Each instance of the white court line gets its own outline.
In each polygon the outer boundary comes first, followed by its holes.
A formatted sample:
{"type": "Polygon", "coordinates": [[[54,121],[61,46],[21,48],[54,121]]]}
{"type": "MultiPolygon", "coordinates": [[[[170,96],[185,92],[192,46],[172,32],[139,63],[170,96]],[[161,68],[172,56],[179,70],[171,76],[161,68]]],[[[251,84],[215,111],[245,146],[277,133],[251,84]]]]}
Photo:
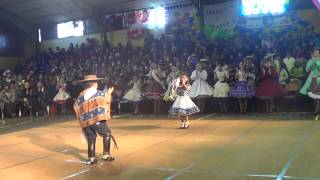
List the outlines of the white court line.
{"type": "Polygon", "coordinates": [[[190,165],[184,168],[179,170],[174,174],[164,179],[167,180],[171,180],[178,176],[182,174],[193,167],[194,165],[194,163],[191,163],[190,165]]]}
{"type": "Polygon", "coordinates": [[[5,126],[0,126],[0,129],[11,127],[11,125],[7,125],[5,126]]]}
{"type": "MultiPolygon", "coordinates": [[[[175,172],[180,173],[178,172],[195,174],[204,175],[220,176],[235,177],[254,177],[271,178],[275,178],[279,177],[277,175],[267,174],[258,174],[240,173],[219,173],[210,171],[199,171],[191,170],[187,169],[187,168],[182,171],[181,169],[167,168],[154,168],[135,166],[138,168],[150,170],[156,170],[170,172],[175,172]]],[[[282,178],[289,179],[310,180],[320,180],[320,177],[307,177],[289,176],[285,176],[282,178]]],[[[177,177],[176,175],[175,177],[177,177]]]]}
{"type": "MultiPolygon", "coordinates": [[[[177,171],[176,173],[164,179],[167,180],[171,180],[178,176],[179,176],[185,172],[190,169],[194,166],[194,163],[192,163],[186,167],[182,169],[178,170],[177,171]]],[[[213,116],[217,114],[215,113],[211,114],[210,114],[206,116],[196,119],[198,122],[198,120],[202,120],[213,116]]]]}
{"type": "MultiPolygon", "coordinates": [[[[63,180],[77,176],[86,172],[90,171],[91,170],[89,168],[88,170],[84,172],[82,171],[79,172],[66,177],[59,180],[63,180]]],[[[172,175],[176,177],[177,176],[181,175],[183,172],[184,171],[189,169],[192,168],[193,164],[190,165],[185,168],[180,170],[182,172],[175,174],[177,175],[172,175]]],[[[200,120],[211,117],[215,115],[215,112],[214,114],[210,114],[201,118],[200,118],[196,120],[200,120]]],[[[79,163],[78,161],[69,160],[65,160],[68,162],[79,163]]],[[[175,177],[170,178],[173,179],[175,177]]],[[[169,178],[171,177],[167,177],[169,178]]],[[[167,179],[169,180],[171,179],[167,179]]]]}
{"type": "MultiPolygon", "coordinates": [[[[219,146],[221,147],[217,149],[219,149],[226,146],[227,145],[234,142],[239,139],[241,138],[248,133],[253,130],[264,122],[263,120],[256,125],[251,128],[250,128],[246,131],[238,136],[234,138],[230,141],[226,143],[225,143],[221,146],[219,146]]],[[[213,116],[215,114],[213,114],[209,115],[202,118],[213,116]]],[[[180,175],[185,172],[187,171],[185,170],[183,171],[180,172],[182,173],[178,174],[180,175]]],[[[194,162],[190,163],[194,165],[196,163],[194,162]]],[[[199,159],[196,161],[198,162],[201,160],[199,159]]],[[[188,167],[191,165],[186,166],[188,167]]],[[[174,176],[177,177],[178,175],[174,176]]],[[[184,167],[183,169],[185,169],[184,167]]],[[[277,177],[276,175],[275,177],[277,177]]]]}
{"type": "Polygon", "coordinates": [[[303,141],[296,145],[293,150],[291,154],[289,159],[282,169],[278,176],[277,176],[276,180],[282,180],[285,175],[287,171],[291,165],[299,156],[303,148],[308,142],[314,131],[315,125],[315,123],[313,123],[311,127],[312,128],[308,128],[307,132],[305,132],[303,139],[303,141]]]}
{"type": "MultiPolygon", "coordinates": [[[[139,168],[153,170],[165,171],[170,172],[177,172],[176,175],[178,172],[180,176],[183,173],[188,173],[195,174],[206,175],[221,176],[238,177],[259,177],[276,178],[277,176],[278,175],[260,174],[253,174],[229,173],[218,173],[214,172],[202,171],[189,170],[191,167],[183,169],[184,170],[179,169],[169,168],[155,168],[141,167],[137,167],[139,168]]],[[[171,176],[169,177],[172,177],[171,180],[174,178],[171,176]]],[[[176,176],[173,177],[177,177],[177,174],[176,176]]],[[[165,179],[167,180],[167,178],[165,179]]]]}
{"type": "Polygon", "coordinates": [[[75,163],[84,164],[84,162],[79,160],[66,160],[66,162],[75,163]]]}
{"type": "Polygon", "coordinates": [[[72,150],[72,148],[68,148],[68,149],[63,150],[60,152],[65,153],[72,150]]]}
{"type": "Polygon", "coordinates": [[[195,120],[202,120],[213,116],[217,114],[215,113],[211,114],[210,114],[206,116],[202,117],[198,119],[195,120]]]}
{"type": "Polygon", "coordinates": [[[288,176],[284,176],[285,179],[292,179],[307,180],[320,180],[320,177],[302,177],[288,176]]]}
{"type": "Polygon", "coordinates": [[[76,173],[70,175],[62,178],[59,180],[64,180],[72,178],[79,175],[87,172],[91,170],[89,169],[89,168],[76,173]]]}
{"type": "Polygon", "coordinates": [[[128,114],[116,115],[112,116],[113,119],[124,118],[124,117],[128,117],[133,115],[133,113],[130,113],[128,114]]]}

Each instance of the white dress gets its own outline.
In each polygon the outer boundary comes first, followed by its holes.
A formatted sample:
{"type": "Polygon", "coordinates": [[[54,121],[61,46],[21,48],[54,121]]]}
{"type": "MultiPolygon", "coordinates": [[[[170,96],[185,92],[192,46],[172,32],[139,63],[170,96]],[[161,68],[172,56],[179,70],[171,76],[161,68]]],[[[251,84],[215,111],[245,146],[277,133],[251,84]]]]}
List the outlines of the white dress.
{"type": "Polygon", "coordinates": [[[138,80],[138,82],[133,82],[133,86],[123,97],[123,99],[128,101],[137,102],[142,100],[141,84],[138,80]]]}
{"type": "Polygon", "coordinates": [[[190,85],[189,85],[187,90],[186,90],[181,86],[176,87],[177,95],[178,95],[172,106],[169,111],[170,114],[173,115],[190,115],[196,113],[200,111],[198,107],[196,106],[188,95],[188,89],[190,89],[190,85]]]}
{"type": "Polygon", "coordinates": [[[60,102],[58,101],[63,102],[70,98],[70,95],[66,92],[66,88],[67,84],[65,83],[64,83],[60,85],[58,93],[56,95],[53,99],[53,101],[60,102]]]}
{"type": "Polygon", "coordinates": [[[227,97],[229,96],[230,88],[227,82],[224,81],[230,76],[226,70],[221,70],[223,71],[216,71],[216,77],[218,80],[214,86],[213,95],[213,97],[224,98],[222,97],[227,97]]]}
{"type": "Polygon", "coordinates": [[[212,96],[213,90],[213,88],[208,84],[206,80],[207,80],[207,72],[208,71],[204,70],[200,72],[196,70],[192,72],[190,79],[193,80],[193,81],[189,95],[191,98],[195,98],[201,96],[212,96]]]}

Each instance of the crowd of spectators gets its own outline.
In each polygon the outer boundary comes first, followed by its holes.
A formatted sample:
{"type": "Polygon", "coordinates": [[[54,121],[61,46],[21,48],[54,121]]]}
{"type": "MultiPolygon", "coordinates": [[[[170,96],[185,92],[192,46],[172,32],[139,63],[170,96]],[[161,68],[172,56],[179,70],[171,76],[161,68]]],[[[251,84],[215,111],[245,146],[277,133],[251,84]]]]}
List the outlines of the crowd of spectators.
{"type": "MultiPolygon", "coordinates": [[[[190,76],[196,65],[201,59],[205,59],[205,68],[208,73],[208,83],[213,87],[216,81],[214,77],[216,67],[222,65],[229,73],[228,83],[231,87],[236,82],[235,72],[240,62],[250,59],[250,64],[254,64],[251,71],[258,77],[266,54],[274,54],[274,64],[279,75],[285,71],[287,76],[279,78],[280,83],[284,85],[289,83],[293,79],[298,79],[303,82],[307,75],[304,69],[307,61],[315,48],[319,48],[319,34],[310,26],[300,29],[293,26],[283,27],[281,32],[271,31],[266,32],[265,29],[252,30],[239,27],[234,28],[238,35],[228,39],[210,40],[200,41],[196,33],[181,24],[170,34],[164,34],[157,40],[150,32],[146,33],[144,39],[144,47],[134,47],[130,42],[114,46],[108,43],[100,43],[94,39],[88,39],[87,43],[81,44],[70,44],[67,49],[56,47],[36,54],[29,59],[19,63],[14,69],[3,71],[0,81],[0,106],[3,117],[10,117],[30,115],[45,115],[54,110],[53,104],[57,105],[57,112],[66,113],[71,110],[72,101],[81,92],[81,86],[74,81],[81,79],[86,74],[94,74],[105,79],[101,83],[101,88],[115,86],[114,100],[120,100],[131,87],[129,83],[133,77],[140,79],[143,89],[149,82],[147,75],[152,63],[156,63],[158,68],[162,70],[166,76],[170,74],[173,65],[182,72],[186,72],[190,76]],[[55,97],[61,91],[66,91],[64,102],[58,103],[54,101],[55,97]]],[[[253,81],[258,82],[259,78],[253,81]]]]}

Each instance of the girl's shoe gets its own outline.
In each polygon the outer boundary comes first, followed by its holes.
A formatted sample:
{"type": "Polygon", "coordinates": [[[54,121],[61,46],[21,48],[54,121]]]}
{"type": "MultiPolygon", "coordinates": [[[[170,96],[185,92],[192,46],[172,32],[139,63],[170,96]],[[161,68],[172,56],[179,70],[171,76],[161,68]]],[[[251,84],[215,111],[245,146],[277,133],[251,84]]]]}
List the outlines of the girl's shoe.
{"type": "Polygon", "coordinates": [[[184,129],[185,127],[185,122],[181,122],[180,129],[184,129]]]}
{"type": "Polygon", "coordinates": [[[102,159],[105,161],[111,161],[115,160],[115,158],[108,154],[106,155],[102,155],[102,159]]]}
{"type": "Polygon", "coordinates": [[[184,126],[184,130],[185,129],[189,128],[189,122],[185,122],[184,126]]]}
{"type": "Polygon", "coordinates": [[[97,163],[97,159],[95,158],[91,158],[87,159],[85,162],[84,160],[84,164],[89,165],[91,165],[97,163]]]}

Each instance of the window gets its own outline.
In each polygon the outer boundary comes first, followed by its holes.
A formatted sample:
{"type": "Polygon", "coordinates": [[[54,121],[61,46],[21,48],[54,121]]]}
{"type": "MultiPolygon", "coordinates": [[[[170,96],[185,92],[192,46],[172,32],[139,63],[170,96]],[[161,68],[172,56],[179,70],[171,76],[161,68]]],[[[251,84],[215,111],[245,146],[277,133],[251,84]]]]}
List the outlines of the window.
{"type": "Polygon", "coordinates": [[[5,48],[6,46],[6,37],[4,35],[0,34],[0,48],[5,48]]]}
{"type": "Polygon", "coordinates": [[[58,38],[63,38],[71,36],[82,36],[84,31],[84,28],[83,21],[68,21],[70,22],[62,23],[58,24],[57,27],[58,34],[58,38]]]}
{"type": "Polygon", "coordinates": [[[272,14],[281,14],[287,11],[288,6],[289,4],[289,0],[242,0],[242,15],[249,16],[259,15],[272,14]]]}
{"type": "Polygon", "coordinates": [[[167,22],[167,13],[164,7],[158,7],[150,10],[149,19],[147,23],[147,26],[152,29],[163,29],[167,22]]]}
{"type": "Polygon", "coordinates": [[[38,32],[38,41],[41,42],[42,40],[41,33],[41,29],[39,27],[38,32]]]}

